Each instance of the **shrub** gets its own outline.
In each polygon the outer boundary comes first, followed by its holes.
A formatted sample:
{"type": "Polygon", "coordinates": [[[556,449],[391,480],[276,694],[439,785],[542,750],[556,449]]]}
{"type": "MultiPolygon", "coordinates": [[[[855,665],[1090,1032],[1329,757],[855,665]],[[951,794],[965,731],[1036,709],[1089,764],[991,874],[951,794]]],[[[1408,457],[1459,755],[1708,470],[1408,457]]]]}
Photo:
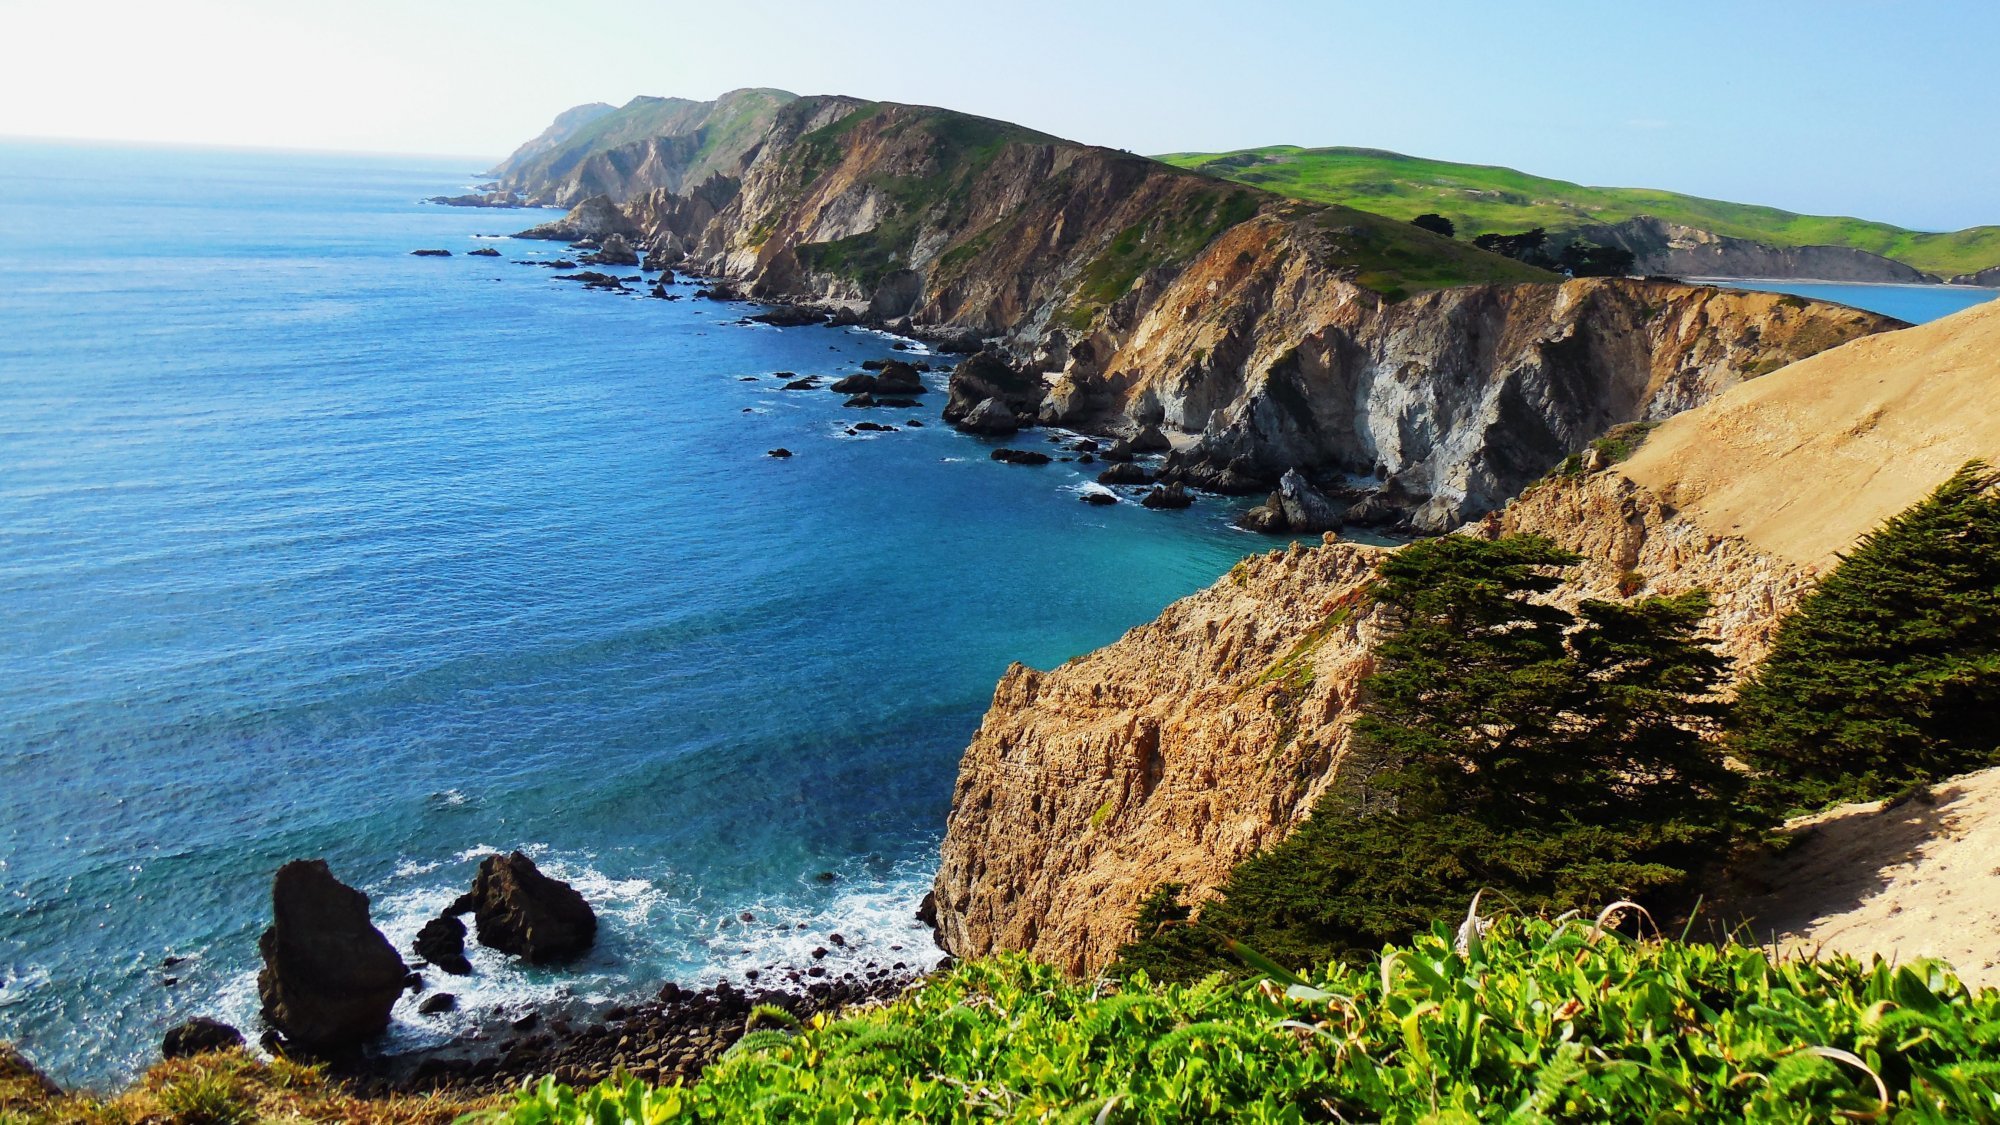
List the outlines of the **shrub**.
{"type": "Polygon", "coordinates": [[[1832,800],[1880,798],[1914,785],[2000,762],[2000,610],[2000,476],[1979,462],[1969,463],[1925,500],[1891,519],[1860,542],[1781,625],[1770,655],[1743,685],[1733,723],[1733,750],[1768,775],[1773,801],[1808,806],[1832,800]]]}
{"type": "Polygon", "coordinates": [[[2000,994],[1969,992],[1943,967],[1923,961],[1901,968],[1846,959],[1773,961],[1761,948],[1628,940],[1584,921],[1501,919],[1438,927],[1357,967],[1337,964],[1302,979],[1163,985],[1136,977],[1117,989],[1066,980],[1058,971],[1013,956],[966,964],[889,1007],[743,1043],[694,1086],[651,1090],[630,1079],[579,1092],[545,1080],[495,1119],[513,1125],[816,1121],[973,1121],[1185,1122],[1231,1120],[1804,1122],[1861,1119],[1934,1122],[1996,1120],[2000,1102],[2000,994]]]}

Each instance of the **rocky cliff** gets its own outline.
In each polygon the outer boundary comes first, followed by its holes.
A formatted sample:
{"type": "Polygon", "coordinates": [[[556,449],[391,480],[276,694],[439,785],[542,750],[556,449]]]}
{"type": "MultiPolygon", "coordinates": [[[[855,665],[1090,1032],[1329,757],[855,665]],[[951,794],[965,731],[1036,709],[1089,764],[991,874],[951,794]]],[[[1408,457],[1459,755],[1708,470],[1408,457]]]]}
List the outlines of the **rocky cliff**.
{"type": "Polygon", "coordinates": [[[1486,511],[1615,423],[1660,417],[1812,352],[1897,323],[1848,309],[1764,295],[1625,280],[1570,281],[1405,224],[1341,206],[1302,203],[1121,152],[1065,142],[1018,126],[927,107],[812,96],[784,103],[735,166],[637,195],[620,208],[610,195],[582,202],[568,219],[530,233],[558,238],[636,226],[659,257],[736,282],[753,297],[839,309],[992,346],[1019,374],[1006,406],[1030,419],[1113,434],[1161,424],[1180,446],[1169,479],[1225,493],[1267,490],[1294,467],[1377,517],[1438,531],[1486,511]]]}
{"type": "MultiPolygon", "coordinates": [[[[1133,909],[1160,882],[1185,883],[1196,897],[1220,884],[1235,863],[1280,838],[1309,811],[1344,756],[1359,682],[1369,673],[1377,622],[1362,594],[1382,550],[1335,542],[1248,559],[1218,584],[1177,604],[1114,644],[1044,673],[1016,664],[1001,680],[990,709],[962,760],[935,887],[940,941],[958,956],[1022,949],[1078,973],[1102,967],[1129,937],[1133,909]]],[[[1677,517],[1653,496],[1612,470],[1550,482],[1479,527],[1480,535],[1530,530],[1549,535],[1586,557],[1565,598],[1708,589],[1716,600],[1716,625],[1739,662],[1757,659],[1768,645],[1775,618],[1806,589],[1812,573],[1677,517]]]]}
{"type": "Polygon", "coordinates": [[[711,102],[641,96],[616,109],[600,102],[576,107],[559,116],[545,132],[522,146],[492,171],[501,188],[536,204],[568,207],[600,194],[619,202],[651,190],[682,191],[736,166],[760,143],[776,111],[796,96],[780,90],[745,89],[727,92],[711,102]]]}
{"type": "MultiPolygon", "coordinates": [[[[941,941],[960,956],[1020,948],[1078,972],[1102,966],[1128,936],[1132,909],[1154,885],[1180,881],[1199,893],[1217,886],[1236,861],[1280,837],[1306,813],[1340,764],[1376,625],[1361,593],[1382,551],[1334,541],[1254,558],[1114,644],[1047,672],[1011,667],[962,762],[935,889],[941,941]]],[[[1924,494],[1970,457],[2000,459],[2000,424],[1984,405],[2000,386],[2000,307],[1986,306],[1919,328],[1857,341],[1745,385],[1662,424],[1628,462],[1552,476],[1466,530],[1471,534],[1542,533],[1584,557],[1560,598],[1617,597],[1707,589],[1716,603],[1710,626],[1741,670],[1767,651],[1779,619],[1849,542],[1924,494]]]]}
{"type": "Polygon", "coordinates": [[[1993,288],[2000,288],[2000,265],[1973,273],[1955,276],[1950,279],[1950,284],[1979,286],[1993,288]]]}
{"type": "Polygon", "coordinates": [[[1720,234],[1644,215],[1615,224],[1583,227],[1570,233],[1588,241],[1629,250],[1635,255],[1635,271],[1643,274],[1718,278],[1789,278],[1860,282],[1925,283],[1939,279],[1904,263],[1861,249],[1828,245],[1779,246],[1720,234]]]}

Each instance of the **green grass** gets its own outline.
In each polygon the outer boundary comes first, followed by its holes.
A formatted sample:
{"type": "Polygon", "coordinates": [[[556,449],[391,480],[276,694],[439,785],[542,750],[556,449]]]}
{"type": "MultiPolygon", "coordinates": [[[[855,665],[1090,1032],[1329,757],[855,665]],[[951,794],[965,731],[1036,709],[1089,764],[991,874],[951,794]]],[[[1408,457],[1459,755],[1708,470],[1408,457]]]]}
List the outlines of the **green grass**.
{"type": "Polygon", "coordinates": [[[730,164],[761,138],[779,109],[797,96],[774,88],[733,91],[710,103],[678,98],[639,97],[581,127],[556,146],[516,165],[511,161],[496,170],[509,180],[537,190],[555,186],[591,156],[663,136],[698,135],[697,153],[688,163],[687,183],[693,184],[730,164]]]}
{"type": "Polygon", "coordinates": [[[1055,970],[1013,957],[964,964],[889,1007],[796,1029],[753,1031],[694,1087],[649,1088],[632,1079],[578,1092],[545,1079],[494,1120],[520,1125],[700,1122],[1027,1121],[1101,1122],[1312,1121],[1457,1122],[1667,1122],[2000,1121],[2000,992],[1971,993],[1942,965],[1919,961],[1900,968],[1843,957],[1775,962],[1761,947],[1628,939],[1588,921],[1499,918],[1457,928],[1444,924],[1362,966],[1332,966],[1301,979],[1274,965],[1255,983],[1210,978],[1191,986],[1070,981],[1055,970]]]}
{"type": "Polygon", "coordinates": [[[1784,246],[1831,245],[1867,250],[1946,277],[2000,265],[2000,226],[1982,226],[1949,233],[1927,233],[1854,218],[1797,214],[1776,208],[1719,201],[1660,190],[1590,187],[1503,168],[1424,159],[1371,149],[1272,147],[1225,153],[1177,153],[1159,158],[1168,163],[1206,172],[1303,200],[1347,205],[1405,221],[1425,212],[1439,212],[1457,223],[1459,239],[1542,226],[1554,233],[1648,215],[1726,235],[1784,246]]]}

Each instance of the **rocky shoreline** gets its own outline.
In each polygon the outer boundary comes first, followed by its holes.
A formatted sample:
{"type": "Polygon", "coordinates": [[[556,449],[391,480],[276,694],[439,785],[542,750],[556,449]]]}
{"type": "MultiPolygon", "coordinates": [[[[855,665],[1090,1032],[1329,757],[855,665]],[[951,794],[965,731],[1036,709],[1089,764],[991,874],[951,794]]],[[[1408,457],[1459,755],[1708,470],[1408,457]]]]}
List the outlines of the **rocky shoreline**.
{"type": "MultiPolygon", "coordinates": [[[[430,1017],[459,1009],[450,981],[474,972],[463,950],[468,933],[522,965],[561,966],[585,954],[597,939],[596,913],[572,886],[541,872],[519,851],[482,860],[470,889],[421,929],[411,944],[412,962],[373,925],[369,896],[339,881],[322,859],[283,864],[272,880],[272,923],[259,940],[260,1047],[269,1055],[320,1063],[360,1097],[448,1092],[459,1097],[501,1092],[545,1075],[582,1086],[622,1072],[653,1082],[692,1081],[747,1031],[894,999],[926,976],[933,957],[891,945],[905,959],[828,969],[829,946],[848,948],[849,939],[833,931],[804,966],[772,964],[696,989],[667,981],[648,997],[604,1006],[554,999],[527,1007],[494,1005],[470,1029],[439,1045],[389,1052],[379,1049],[396,1005],[408,994],[422,997],[416,1012],[430,1017]],[[472,916],[471,930],[458,918],[472,916]]],[[[195,1017],[167,1031],[160,1052],[168,1060],[247,1046],[243,1031],[210,1017],[195,1017]]],[[[935,917],[919,905],[915,916],[935,928],[935,917]]],[[[759,920],[746,910],[733,920],[748,927],[759,920]]]]}

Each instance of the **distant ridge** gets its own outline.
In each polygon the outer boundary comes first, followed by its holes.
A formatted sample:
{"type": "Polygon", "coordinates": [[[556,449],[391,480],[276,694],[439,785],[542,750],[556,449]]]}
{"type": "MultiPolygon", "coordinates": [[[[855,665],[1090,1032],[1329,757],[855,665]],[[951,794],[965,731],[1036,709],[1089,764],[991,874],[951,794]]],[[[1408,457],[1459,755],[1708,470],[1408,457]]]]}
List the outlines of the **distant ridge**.
{"type": "MultiPolygon", "coordinates": [[[[2000,226],[1986,225],[1949,233],[1927,233],[1855,218],[1803,215],[1776,208],[1720,201],[1655,189],[1591,187],[1496,166],[1449,162],[1366,148],[1304,148],[1282,145],[1217,153],[1174,153],[1159,159],[1305,200],[1344,204],[1403,220],[1434,211],[1454,221],[1460,238],[1543,227],[1553,235],[1595,235],[1597,241],[1622,243],[1625,236],[1662,244],[1631,246],[1645,260],[1650,249],[1661,267],[1669,264],[1667,241],[1714,246],[1717,240],[1738,240],[1771,249],[1830,248],[1889,260],[1934,279],[1972,281],[1971,275],[2000,264],[2000,226]],[[1616,230],[1638,220],[1652,220],[1651,229],[1616,230]]],[[[1855,280],[1920,280],[1887,270],[1882,277],[1851,277],[1855,280]]],[[[1866,270],[1858,261],[1849,269],[1866,270]]]]}

